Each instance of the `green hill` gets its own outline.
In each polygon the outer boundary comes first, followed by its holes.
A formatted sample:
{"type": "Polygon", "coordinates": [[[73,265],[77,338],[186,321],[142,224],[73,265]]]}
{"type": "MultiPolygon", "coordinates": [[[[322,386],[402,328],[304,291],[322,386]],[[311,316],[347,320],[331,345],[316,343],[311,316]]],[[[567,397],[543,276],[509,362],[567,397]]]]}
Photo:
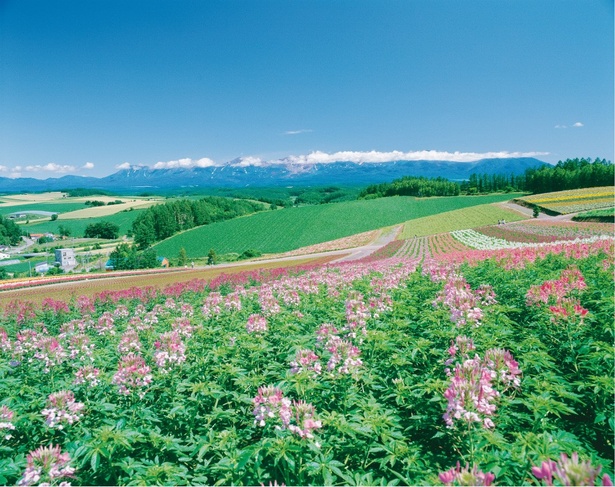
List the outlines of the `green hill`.
{"type": "Polygon", "coordinates": [[[187,253],[191,257],[205,256],[212,247],[217,253],[242,252],[248,249],[257,249],[265,253],[278,253],[404,222],[413,219],[467,207],[507,200],[519,196],[514,194],[497,194],[485,196],[464,196],[433,198],[395,197],[292,208],[260,213],[250,216],[204,226],[176,235],[154,246],[159,255],[176,256],[182,246],[187,253]]]}

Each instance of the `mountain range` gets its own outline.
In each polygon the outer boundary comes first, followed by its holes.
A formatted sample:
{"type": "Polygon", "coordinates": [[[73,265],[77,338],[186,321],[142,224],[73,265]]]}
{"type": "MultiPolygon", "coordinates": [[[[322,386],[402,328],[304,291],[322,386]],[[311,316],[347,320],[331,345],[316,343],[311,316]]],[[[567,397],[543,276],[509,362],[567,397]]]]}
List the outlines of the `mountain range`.
{"type": "Polygon", "coordinates": [[[154,169],[147,166],[132,166],[102,178],[75,176],[71,175],[58,178],[39,179],[29,178],[0,178],[0,192],[6,193],[67,190],[80,188],[105,190],[117,193],[130,193],[160,190],[165,191],[220,187],[227,188],[248,187],[304,186],[353,185],[366,185],[390,181],[405,176],[442,177],[452,180],[466,180],[473,174],[488,174],[521,175],[528,169],[548,164],[535,158],[501,158],[497,159],[484,159],[473,162],[431,161],[398,161],[374,163],[359,163],[342,161],[329,163],[300,164],[281,161],[247,166],[237,159],[220,166],[154,169]]]}

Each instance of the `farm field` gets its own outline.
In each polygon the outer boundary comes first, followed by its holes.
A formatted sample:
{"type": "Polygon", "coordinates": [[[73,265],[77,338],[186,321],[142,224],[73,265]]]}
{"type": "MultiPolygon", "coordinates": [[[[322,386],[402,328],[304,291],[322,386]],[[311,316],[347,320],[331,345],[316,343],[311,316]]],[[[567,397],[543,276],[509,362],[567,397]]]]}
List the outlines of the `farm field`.
{"type": "Polygon", "coordinates": [[[143,210],[136,209],[132,211],[122,211],[109,216],[94,218],[64,219],[60,217],[57,221],[52,221],[48,218],[44,221],[35,223],[25,224],[20,224],[28,233],[45,233],[49,232],[59,235],[59,226],[61,225],[71,230],[71,235],[79,237],[84,235],[85,230],[88,225],[104,221],[110,221],[116,224],[120,227],[120,235],[125,235],[131,228],[133,222],[143,210]]]}
{"type": "Polygon", "coordinates": [[[522,220],[528,218],[521,213],[500,207],[496,204],[485,204],[449,211],[411,220],[405,223],[400,238],[405,240],[414,236],[425,236],[486,225],[495,224],[500,220],[513,221],[522,220]]]}
{"type": "Polygon", "coordinates": [[[573,213],[595,209],[613,207],[615,204],[615,187],[611,186],[605,187],[598,187],[539,194],[523,197],[518,199],[527,203],[561,214],[573,213]]]}
{"type": "Polygon", "coordinates": [[[499,194],[486,196],[432,198],[428,199],[417,199],[410,197],[394,197],[301,207],[267,212],[223,222],[208,225],[179,234],[154,246],[159,254],[176,255],[182,246],[189,256],[205,256],[211,247],[218,253],[242,252],[248,249],[257,249],[264,253],[279,253],[344,237],[404,222],[408,220],[456,209],[507,200],[516,196],[499,194]]]}
{"type": "Polygon", "coordinates": [[[559,221],[555,222],[544,220],[527,220],[525,221],[503,225],[481,227],[475,229],[480,233],[496,238],[503,239],[512,242],[535,243],[552,242],[562,240],[573,240],[579,238],[586,238],[599,235],[615,235],[615,225],[611,223],[559,221]]]}
{"type": "Polygon", "coordinates": [[[560,472],[575,472],[575,485],[607,484],[613,473],[613,243],[612,239],[587,244],[569,243],[525,249],[507,270],[500,263],[504,251],[483,252],[469,264],[453,265],[444,260],[378,259],[340,265],[317,265],[294,272],[234,275],[211,282],[178,283],[164,289],[140,288],[65,301],[47,299],[39,306],[16,302],[4,306],[0,326],[0,393],[5,437],[1,446],[0,481],[8,485],[68,480],[74,485],[174,484],[227,485],[431,485],[452,483],[459,475],[472,485],[540,485],[545,470],[556,461],[560,472]]]}

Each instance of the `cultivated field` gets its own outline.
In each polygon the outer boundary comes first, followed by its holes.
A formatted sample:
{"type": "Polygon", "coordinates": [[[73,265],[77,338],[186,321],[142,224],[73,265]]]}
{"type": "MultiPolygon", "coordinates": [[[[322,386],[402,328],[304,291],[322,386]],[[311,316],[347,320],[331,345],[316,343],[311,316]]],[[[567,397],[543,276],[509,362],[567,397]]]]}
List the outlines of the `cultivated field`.
{"type": "Polygon", "coordinates": [[[414,219],[405,223],[400,238],[403,239],[410,238],[414,236],[424,236],[487,225],[496,225],[500,220],[513,221],[522,220],[528,218],[521,213],[513,210],[506,209],[496,204],[484,204],[467,208],[444,212],[421,218],[414,219]]]}
{"type": "Polygon", "coordinates": [[[409,197],[394,197],[301,207],[260,213],[250,216],[204,226],[175,236],[154,246],[159,255],[176,256],[180,248],[184,247],[189,256],[205,256],[212,247],[218,253],[242,252],[248,249],[257,249],[264,253],[279,253],[401,223],[408,220],[466,207],[508,200],[515,195],[498,195],[463,197],[451,197],[420,199],[409,197]]]}
{"type": "Polygon", "coordinates": [[[518,199],[529,204],[535,205],[560,214],[565,214],[610,207],[615,206],[615,187],[609,186],[605,187],[599,187],[540,194],[519,198],[518,199]]]}

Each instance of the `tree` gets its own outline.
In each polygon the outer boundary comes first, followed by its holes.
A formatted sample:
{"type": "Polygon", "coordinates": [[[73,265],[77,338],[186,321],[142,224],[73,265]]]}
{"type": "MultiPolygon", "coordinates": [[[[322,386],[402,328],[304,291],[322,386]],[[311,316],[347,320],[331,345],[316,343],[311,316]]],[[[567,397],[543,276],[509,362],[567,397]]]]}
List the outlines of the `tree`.
{"type": "Polygon", "coordinates": [[[533,211],[533,218],[538,218],[539,214],[540,214],[540,210],[539,206],[535,205],[534,204],[533,211]]]}
{"type": "Polygon", "coordinates": [[[186,251],[184,247],[181,247],[179,251],[178,258],[178,266],[186,266],[188,261],[188,259],[186,251]]]}
{"type": "Polygon", "coordinates": [[[56,221],[58,219],[58,215],[57,213],[53,213],[51,216],[51,221],[56,221]]]}
{"type": "Polygon", "coordinates": [[[208,255],[208,265],[215,265],[217,261],[217,256],[215,251],[213,248],[209,250],[208,255]]]}
{"type": "Polygon", "coordinates": [[[113,239],[117,239],[119,235],[119,226],[111,222],[101,221],[101,222],[90,224],[86,228],[84,234],[84,238],[94,238],[113,239]]]}
{"type": "Polygon", "coordinates": [[[70,236],[72,232],[70,228],[66,227],[63,225],[59,225],[58,230],[59,235],[62,237],[68,237],[70,236]]]}

